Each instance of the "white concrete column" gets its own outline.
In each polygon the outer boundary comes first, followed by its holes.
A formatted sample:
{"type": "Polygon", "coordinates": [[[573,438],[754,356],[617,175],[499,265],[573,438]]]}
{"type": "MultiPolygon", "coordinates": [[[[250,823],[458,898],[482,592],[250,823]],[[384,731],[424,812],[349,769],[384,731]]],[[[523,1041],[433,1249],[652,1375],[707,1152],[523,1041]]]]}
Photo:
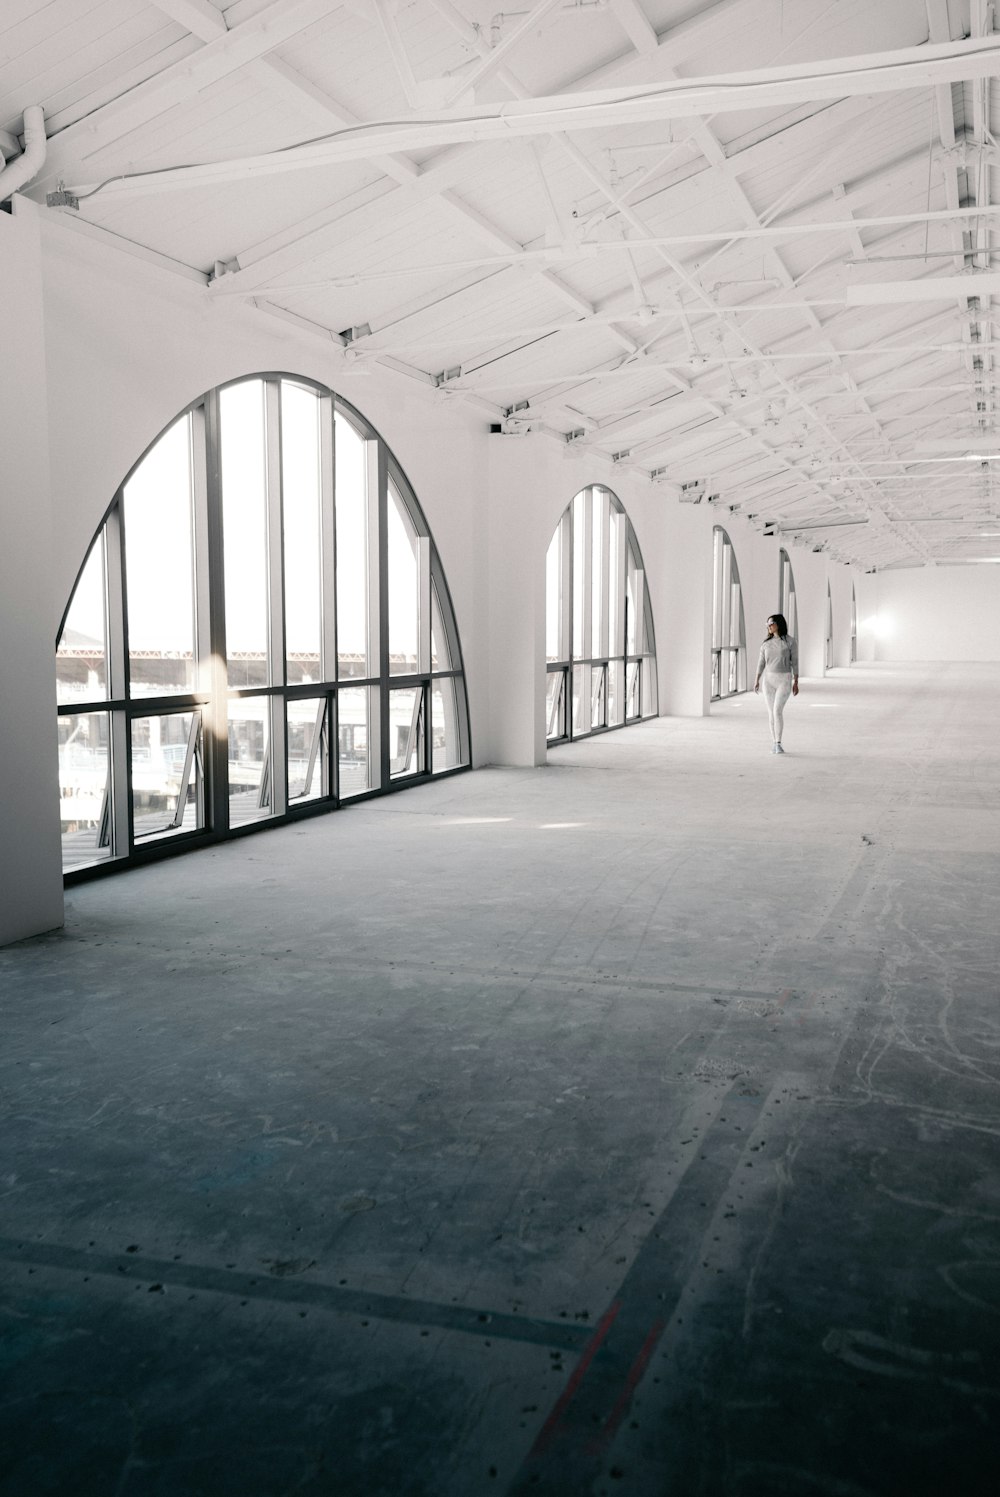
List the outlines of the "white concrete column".
{"type": "Polygon", "coordinates": [[[40,238],[37,207],[15,195],[13,214],[0,212],[0,325],[4,330],[4,354],[0,362],[0,409],[4,466],[0,495],[0,736],[0,945],[61,926],[63,914],[59,810],[53,603],[51,592],[51,522],[47,393],[40,238]]]}
{"type": "Polygon", "coordinates": [[[708,507],[671,503],[666,556],[661,559],[660,571],[665,574],[656,599],[655,623],[659,682],[659,711],[662,716],[706,716],[710,707],[710,654],[712,634],[713,530],[716,517],[708,507]]]}
{"type": "Polygon", "coordinates": [[[548,542],[560,511],[558,478],[565,480],[557,458],[553,464],[553,444],[543,435],[512,436],[496,435],[489,440],[488,582],[489,734],[480,762],[532,767],[546,762],[545,681],[545,564],[548,542]],[[551,484],[545,483],[548,468],[554,467],[551,484]],[[542,495],[552,493],[552,503],[545,505],[542,495]]]}

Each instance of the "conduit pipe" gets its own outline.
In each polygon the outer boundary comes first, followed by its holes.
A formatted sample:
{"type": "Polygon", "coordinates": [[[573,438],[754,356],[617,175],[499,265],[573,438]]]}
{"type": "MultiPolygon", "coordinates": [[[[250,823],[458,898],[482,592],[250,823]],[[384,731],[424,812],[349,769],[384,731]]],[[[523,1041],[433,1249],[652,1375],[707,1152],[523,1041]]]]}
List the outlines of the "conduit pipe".
{"type": "Polygon", "coordinates": [[[46,159],[47,147],[44,112],[41,106],[35,105],[25,107],[23,118],[24,152],[0,171],[0,202],[5,201],[36,176],[46,159]]]}

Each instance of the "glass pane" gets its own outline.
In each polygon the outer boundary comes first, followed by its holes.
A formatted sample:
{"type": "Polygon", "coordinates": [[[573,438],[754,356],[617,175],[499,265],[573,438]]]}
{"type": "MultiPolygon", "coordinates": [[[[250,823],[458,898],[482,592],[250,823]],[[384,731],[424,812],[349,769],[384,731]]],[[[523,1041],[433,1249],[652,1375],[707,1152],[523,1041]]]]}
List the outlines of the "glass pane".
{"type": "Polygon", "coordinates": [[[655,662],[652,657],[646,656],[642,662],[642,715],[645,717],[656,716],[658,709],[657,683],[656,679],[655,662]]]}
{"type": "Polygon", "coordinates": [[[405,688],[389,691],[389,737],[390,779],[420,772],[425,768],[424,760],[422,712],[423,692],[421,688],[405,688]]]}
{"type": "Polygon", "coordinates": [[[562,547],[563,525],[561,521],[557,526],[546,555],[546,657],[548,661],[563,659],[562,627],[562,547]]]}
{"type": "Polygon", "coordinates": [[[603,666],[591,668],[591,708],[590,723],[591,729],[606,726],[606,689],[605,670],[603,666]]]}
{"type": "Polygon", "coordinates": [[[99,700],[108,696],[104,554],[105,534],[103,527],[92,547],[76,585],[57,649],[57,698],[59,703],[99,700]]]}
{"type": "Polygon", "coordinates": [[[327,723],[327,701],[325,697],[288,701],[286,708],[287,744],[287,792],[289,804],[318,799],[327,793],[328,784],[327,723]]]}
{"type": "Polygon", "coordinates": [[[724,642],[734,646],[739,646],[742,642],[740,625],[742,609],[741,602],[741,589],[739,581],[731,584],[730,607],[730,623],[729,638],[724,642]]]}
{"type": "Polygon", "coordinates": [[[270,699],[265,697],[230,699],[228,706],[228,739],[229,817],[231,826],[237,826],[270,815],[271,799],[269,749],[269,719],[270,699]]]}
{"type": "Polygon", "coordinates": [[[338,673],[341,677],[370,676],[368,629],[369,591],[367,464],[367,445],[349,420],[338,411],[335,415],[336,535],[336,581],[338,648],[338,673]]]}
{"type": "Polygon", "coordinates": [[[614,661],[609,664],[608,671],[608,695],[607,720],[609,725],[620,725],[624,719],[624,698],[622,690],[623,672],[623,663],[619,661],[614,661]]]}
{"type": "Polygon", "coordinates": [[[268,660],[268,586],[264,383],[253,379],[220,391],[222,500],[223,508],[228,679],[231,688],[269,684],[268,660]]]}
{"type": "Polygon", "coordinates": [[[204,825],[203,768],[201,713],[188,712],[133,718],[131,724],[131,746],[133,813],[133,833],[135,841],[165,837],[200,828],[204,825]]]}
{"type": "Polygon", "coordinates": [[[620,540],[621,520],[618,512],[610,505],[608,517],[609,593],[609,653],[613,655],[622,653],[624,649],[622,609],[619,571],[620,567],[620,540]]]}
{"type": "Polygon", "coordinates": [[[713,699],[718,699],[721,695],[721,650],[713,649],[711,659],[711,685],[710,694],[713,699]]]}
{"type": "Polygon", "coordinates": [[[546,719],[548,740],[566,737],[565,706],[565,691],[566,671],[557,671],[548,674],[546,684],[546,719]]]}
{"type": "MultiPolygon", "coordinates": [[[[627,697],[626,716],[630,720],[640,717],[641,699],[641,673],[639,661],[632,661],[627,664],[627,697]]],[[[718,657],[713,654],[713,682],[715,677],[715,665],[718,657]]]]}
{"type": "Polygon", "coordinates": [[[573,666],[573,731],[578,734],[590,731],[590,666],[573,666]]]}
{"type": "Polygon", "coordinates": [[[606,534],[605,516],[607,511],[607,497],[605,491],[595,487],[593,491],[591,535],[592,550],[591,561],[591,656],[601,656],[604,652],[602,633],[602,612],[604,580],[606,560],[604,545],[606,534]]]}
{"type": "Polygon", "coordinates": [[[627,562],[626,595],[626,654],[638,653],[637,638],[637,609],[638,603],[637,572],[633,553],[629,547],[627,562]]]}
{"type": "Polygon", "coordinates": [[[390,482],[388,497],[388,568],[389,666],[390,674],[414,674],[418,668],[419,581],[417,536],[405,506],[395,487],[390,482]]]}
{"type": "Polygon", "coordinates": [[[585,490],[574,496],[572,516],[573,552],[573,633],[572,646],[573,654],[581,657],[585,654],[584,633],[584,588],[587,539],[585,523],[586,513],[585,490]]]}
{"type": "Polygon", "coordinates": [[[431,593],[432,622],[431,633],[431,670],[448,670],[454,668],[455,664],[451,658],[448,637],[444,625],[436,586],[432,584],[431,593]]]}
{"type": "Polygon", "coordinates": [[[378,776],[373,776],[370,751],[371,738],[369,708],[369,688],[365,687],[342,688],[337,695],[339,794],[342,799],[369,790],[376,782],[378,776]]]}
{"type": "Polygon", "coordinates": [[[109,858],[111,854],[109,716],[107,712],[58,717],[58,750],[63,869],[67,871],[109,858]]]}
{"type": "Polygon", "coordinates": [[[319,681],[324,677],[321,661],[321,539],[320,522],[321,482],[320,422],[322,405],[316,392],[284,380],[281,388],[283,538],[287,680],[290,684],[319,681]]]}
{"type": "Polygon", "coordinates": [[[193,690],[195,674],[193,495],[190,415],[184,417],[165,432],[147,455],[124,488],[124,516],[130,692],[132,696],[162,695],[193,690]]]}
{"type": "Polygon", "coordinates": [[[457,682],[455,678],[446,678],[432,682],[431,703],[432,750],[432,768],[435,773],[455,767],[462,763],[458,719],[457,682]]]}

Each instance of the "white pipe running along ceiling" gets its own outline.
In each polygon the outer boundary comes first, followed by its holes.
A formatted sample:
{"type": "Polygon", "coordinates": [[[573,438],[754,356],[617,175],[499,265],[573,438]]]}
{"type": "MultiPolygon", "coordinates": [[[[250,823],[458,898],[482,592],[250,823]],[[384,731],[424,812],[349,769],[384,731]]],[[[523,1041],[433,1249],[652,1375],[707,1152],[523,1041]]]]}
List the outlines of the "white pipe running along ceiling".
{"type": "Polygon", "coordinates": [[[705,492],[801,541],[871,567],[979,559],[997,518],[993,319],[1000,319],[993,177],[1000,157],[991,129],[1000,59],[993,6],[973,0],[796,0],[611,0],[610,5],[539,0],[510,15],[484,0],[239,0],[134,0],[129,42],[81,17],[78,49],[54,6],[5,31],[7,101],[0,108],[0,137],[23,133],[25,105],[39,103],[49,124],[48,161],[28,192],[71,229],[150,260],[266,317],[284,318],[355,364],[376,363],[461,401],[513,433],[531,428],[586,451],[606,482],[615,468],[652,477],[671,504],[680,484],[703,479],[705,492]]]}

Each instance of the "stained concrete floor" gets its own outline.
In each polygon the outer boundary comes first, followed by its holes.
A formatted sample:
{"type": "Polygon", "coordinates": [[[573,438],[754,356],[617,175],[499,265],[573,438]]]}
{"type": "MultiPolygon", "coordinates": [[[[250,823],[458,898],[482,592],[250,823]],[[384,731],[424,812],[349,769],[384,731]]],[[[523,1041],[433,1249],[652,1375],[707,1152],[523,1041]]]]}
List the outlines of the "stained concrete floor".
{"type": "Polygon", "coordinates": [[[69,891],[66,930],[0,952],[3,1023],[0,1476],[2,1497],[477,1497],[481,1494],[668,1494],[672,1497],[970,1497],[991,1491],[1000,1389],[1000,1029],[998,1017],[1000,667],[880,667],[836,672],[789,706],[784,760],[769,756],[760,701],[735,699],[701,721],[661,720],[554,752],[546,769],[484,771],[69,891]]]}

